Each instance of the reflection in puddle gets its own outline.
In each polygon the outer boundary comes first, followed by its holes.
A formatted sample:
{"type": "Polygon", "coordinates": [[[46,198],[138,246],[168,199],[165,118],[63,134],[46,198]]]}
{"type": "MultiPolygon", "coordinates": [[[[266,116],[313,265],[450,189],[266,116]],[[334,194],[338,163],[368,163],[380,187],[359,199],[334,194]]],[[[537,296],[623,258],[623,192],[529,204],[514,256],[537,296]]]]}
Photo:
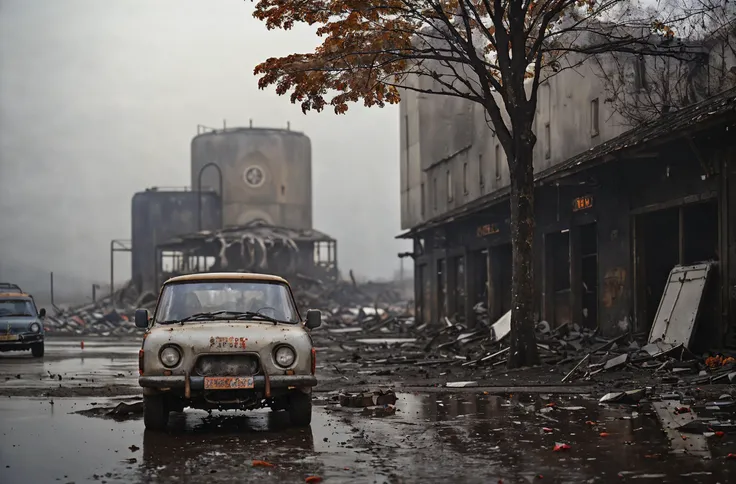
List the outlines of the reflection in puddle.
{"type": "Polygon", "coordinates": [[[42,400],[18,399],[0,402],[3,437],[0,447],[1,464],[12,463],[11,474],[2,474],[2,482],[49,482],[64,476],[79,482],[92,478],[93,471],[108,482],[303,482],[307,476],[317,475],[329,482],[534,482],[541,474],[546,482],[607,482],[646,478],[669,482],[729,482],[730,468],[721,460],[706,461],[686,455],[673,456],[655,415],[648,406],[599,406],[596,401],[577,397],[532,397],[521,395],[504,396],[467,394],[399,394],[395,414],[381,417],[363,414],[362,410],[315,406],[311,429],[291,428],[286,413],[264,410],[252,412],[206,412],[189,410],[173,415],[167,433],[144,432],[142,420],[116,422],[69,413],[90,406],[94,400],[57,400],[55,407],[42,400]],[[47,456],[41,465],[27,453],[28,448],[47,456]],[[275,467],[253,467],[253,460],[267,461],[275,467]],[[570,445],[569,450],[553,452],[556,442],[570,445]],[[41,412],[29,413],[30,405],[38,405],[41,412]]]}

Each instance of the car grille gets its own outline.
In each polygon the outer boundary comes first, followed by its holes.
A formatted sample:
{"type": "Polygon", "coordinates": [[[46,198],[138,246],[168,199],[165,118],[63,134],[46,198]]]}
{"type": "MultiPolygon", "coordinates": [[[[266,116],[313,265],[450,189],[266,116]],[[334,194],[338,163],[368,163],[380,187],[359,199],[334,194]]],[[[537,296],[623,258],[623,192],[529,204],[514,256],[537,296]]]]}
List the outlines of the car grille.
{"type": "Polygon", "coordinates": [[[236,355],[205,355],[198,358],[194,371],[200,376],[249,376],[256,375],[260,369],[259,360],[256,355],[248,354],[240,354],[236,355]]]}

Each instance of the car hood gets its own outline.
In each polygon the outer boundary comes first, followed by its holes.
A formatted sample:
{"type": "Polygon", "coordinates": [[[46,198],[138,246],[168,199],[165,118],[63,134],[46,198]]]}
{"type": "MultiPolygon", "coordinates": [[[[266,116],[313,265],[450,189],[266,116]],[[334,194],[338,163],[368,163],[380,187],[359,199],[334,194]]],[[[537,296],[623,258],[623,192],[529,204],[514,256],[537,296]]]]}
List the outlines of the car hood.
{"type": "Polygon", "coordinates": [[[308,334],[301,323],[291,324],[274,324],[270,322],[256,321],[213,321],[211,322],[187,322],[183,324],[157,325],[150,330],[147,339],[175,341],[185,345],[189,343],[199,345],[204,344],[208,345],[219,338],[247,338],[248,345],[261,345],[304,338],[308,334]]]}

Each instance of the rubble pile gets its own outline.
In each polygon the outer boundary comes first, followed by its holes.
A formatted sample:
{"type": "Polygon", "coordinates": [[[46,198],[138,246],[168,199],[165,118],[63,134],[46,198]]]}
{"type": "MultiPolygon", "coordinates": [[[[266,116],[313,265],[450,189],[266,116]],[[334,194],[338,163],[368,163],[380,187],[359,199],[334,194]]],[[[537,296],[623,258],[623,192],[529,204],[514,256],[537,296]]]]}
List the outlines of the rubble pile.
{"type": "Polygon", "coordinates": [[[293,286],[294,295],[300,310],[305,313],[308,308],[321,310],[325,326],[338,328],[343,327],[361,328],[371,332],[387,326],[392,331],[394,325],[403,325],[396,318],[413,321],[413,301],[405,297],[396,282],[358,284],[353,281],[338,280],[326,283],[316,280],[300,276],[293,286]]]}
{"type": "Polygon", "coordinates": [[[135,327],[133,322],[135,309],[142,308],[153,310],[156,300],[151,298],[149,294],[139,295],[130,283],[116,291],[113,297],[108,296],[97,301],[80,306],[67,308],[55,308],[54,314],[48,314],[44,322],[45,332],[54,335],[68,335],[119,336],[141,334],[145,331],[135,327]]]}

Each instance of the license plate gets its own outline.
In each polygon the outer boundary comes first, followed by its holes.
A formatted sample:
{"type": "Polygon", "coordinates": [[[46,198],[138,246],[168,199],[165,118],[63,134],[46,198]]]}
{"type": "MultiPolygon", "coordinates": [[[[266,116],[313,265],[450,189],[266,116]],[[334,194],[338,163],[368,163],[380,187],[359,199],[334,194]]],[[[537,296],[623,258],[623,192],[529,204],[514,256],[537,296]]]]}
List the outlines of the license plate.
{"type": "Polygon", "coordinates": [[[246,389],[250,389],[254,388],[254,381],[253,377],[205,377],[204,384],[205,389],[210,390],[246,389]]]}
{"type": "Polygon", "coordinates": [[[19,337],[18,335],[0,335],[0,341],[16,341],[20,338],[19,337]]]}

